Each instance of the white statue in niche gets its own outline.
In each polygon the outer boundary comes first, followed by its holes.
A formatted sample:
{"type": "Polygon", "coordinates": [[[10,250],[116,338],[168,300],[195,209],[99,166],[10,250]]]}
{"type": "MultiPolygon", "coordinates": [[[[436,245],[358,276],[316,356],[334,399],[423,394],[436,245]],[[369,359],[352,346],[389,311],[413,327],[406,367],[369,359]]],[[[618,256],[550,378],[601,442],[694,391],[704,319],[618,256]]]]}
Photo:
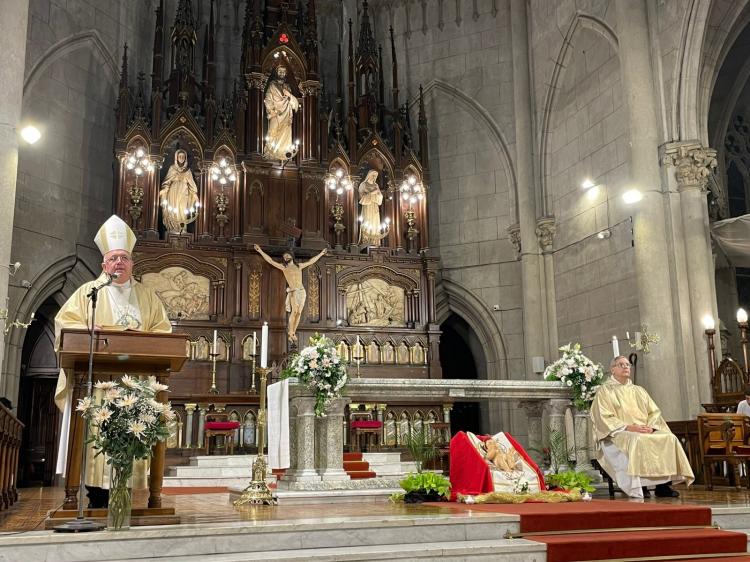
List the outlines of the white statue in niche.
{"type": "Polygon", "coordinates": [[[361,206],[359,241],[359,246],[380,246],[380,242],[382,237],[381,232],[380,207],[383,201],[383,195],[377,182],[378,170],[371,170],[360,184],[358,189],[359,195],[359,202],[361,206]]]}
{"type": "Polygon", "coordinates": [[[186,151],[182,149],[177,149],[174,162],[170,167],[164,180],[159,195],[162,211],[163,223],[168,232],[179,233],[183,231],[187,225],[195,219],[198,206],[198,190],[191,170],[188,165],[188,156],[186,151]]]}
{"type": "Polygon", "coordinates": [[[275,159],[283,161],[290,159],[293,155],[292,125],[294,113],[299,110],[299,101],[292,93],[286,81],[287,69],[283,66],[278,66],[275,71],[276,76],[270,80],[265,94],[264,101],[268,123],[268,130],[265,138],[264,157],[268,159],[275,159]]]}

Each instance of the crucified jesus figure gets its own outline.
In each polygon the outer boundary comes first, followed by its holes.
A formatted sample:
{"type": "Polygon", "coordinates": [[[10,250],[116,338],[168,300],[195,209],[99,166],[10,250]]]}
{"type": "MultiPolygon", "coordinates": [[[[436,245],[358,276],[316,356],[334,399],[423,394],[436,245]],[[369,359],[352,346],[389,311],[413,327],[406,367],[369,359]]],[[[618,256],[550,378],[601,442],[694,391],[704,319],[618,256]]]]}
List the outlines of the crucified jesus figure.
{"type": "Polygon", "coordinates": [[[265,261],[275,268],[281,270],[287,283],[286,307],[286,311],[290,313],[288,323],[287,333],[289,342],[297,342],[296,331],[301,318],[306,299],[306,292],[302,282],[302,270],[314,264],[327,253],[327,249],[324,249],[318,254],[309,260],[298,264],[294,262],[292,255],[289,253],[284,253],[282,257],[283,263],[279,263],[268,255],[257,244],[253,247],[261,255],[265,261]]]}

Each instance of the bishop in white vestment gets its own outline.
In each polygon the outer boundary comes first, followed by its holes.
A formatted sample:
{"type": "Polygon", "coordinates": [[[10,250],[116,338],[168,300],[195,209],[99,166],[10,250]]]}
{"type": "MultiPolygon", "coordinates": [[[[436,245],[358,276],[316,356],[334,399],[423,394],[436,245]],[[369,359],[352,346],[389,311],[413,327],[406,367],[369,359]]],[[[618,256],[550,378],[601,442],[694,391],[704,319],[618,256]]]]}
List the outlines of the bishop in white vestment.
{"type": "MultiPolygon", "coordinates": [[[[113,214],[100,228],[95,238],[95,243],[103,255],[102,273],[96,280],[86,283],[76,290],[62,307],[55,319],[55,348],[59,346],[62,329],[89,329],[91,325],[91,301],[88,295],[93,287],[99,286],[95,323],[96,328],[108,330],[133,330],[149,332],[171,332],[171,326],[163,305],[155,293],[132,278],[133,265],[132,252],[137,237],[122,219],[113,214]],[[110,285],[105,285],[111,276],[117,277],[110,285]]],[[[55,401],[63,416],[56,472],[65,476],[69,430],[72,411],[73,380],[61,368],[55,394],[55,401]]],[[[87,457],[87,486],[108,488],[108,472],[105,468],[104,454],[95,456],[93,450],[89,450],[87,457]]],[[[145,465],[134,473],[134,487],[145,487],[145,465]]]]}

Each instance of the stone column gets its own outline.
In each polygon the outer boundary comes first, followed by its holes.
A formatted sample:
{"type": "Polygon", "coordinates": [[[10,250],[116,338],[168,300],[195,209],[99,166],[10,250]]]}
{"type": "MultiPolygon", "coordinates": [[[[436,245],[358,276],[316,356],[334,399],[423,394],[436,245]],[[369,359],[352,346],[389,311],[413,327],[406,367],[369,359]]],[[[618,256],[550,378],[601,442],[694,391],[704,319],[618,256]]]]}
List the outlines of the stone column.
{"type": "Polygon", "coordinates": [[[193,422],[194,414],[197,404],[193,403],[185,403],[186,418],[185,427],[186,428],[185,447],[190,448],[192,447],[193,427],[193,422]]]}
{"type": "Polygon", "coordinates": [[[550,399],[547,404],[548,423],[550,431],[559,431],[566,435],[565,412],[570,406],[570,401],[566,399],[550,399]]]}
{"type": "Polygon", "coordinates": [[[381,431],[378,436],[378,445],[381,446],[385,444],[385,439],[384,412],[387,404],[376,404],[375,409],[376,407],[375,413],[376,411],[377,421],[381,421],[382,427],[381,431]]]}
{"type": "Polygon", "coordinates": [[[556,230],[555,219],[550,216],[541,218],[537,223],[536,232],[543,257],[542,267],[543,271],[542,277],[545,285],[544,316],[546,325],[545,336],[545,346],[548,360],[555,360],[558,356],[558,346],[556,300],[554,269],[553,241],[556,230]]]}
{"type": "Polygon", "coordinates": [[[538,451],[529,451],[530,455],[539,466],[542,466],[543,456],[540,452],[544,445],[543,427],[542,418],[543,418],[544,402],[539,400],[525,400],[519,402],[519,406],[524,412],[527,418],[528,446],[538,451]]]}
{"type": "MultiPolygon", "coordinates": [[[[3,86],[0,90],[0,309],[5,308],[9,279],[7,264],[12,263],[11,256],[18,162],[18,131],[21,119],[29,4],[28,0],[18,0],[3,3],[3,16],[0,22],[0,50],[3,54],[3,62],[0,66],[0,82],[3,86]]],[[[0,392],[13,399],[17,392],[17,373],[4,373],[0,382],[0,392]],[[5,380],[6,377],[13,377],[13,381],[5,380]]],[[[5,341],[7,337],[0,328],[0,367],[4,365],[5,341]]],[[[10,312],[7,322],[11,322],[15,319],[10,312]]],[[[22,260],[21,255],[17,259],[22,260]]]]}
{"type": "Polygon", "coordinates": [[[684,388],[680,376],[685,362],[677,352],[676,327],[679,323],[675,317],[670,274],[672,255],[667,244],[668,230],[666,215],[665,194],[662,189],[658,158],[659,136],[656,106],[657,97],[653,81],[646,0],[615,0],[623,96],[626,104],[630,134],[630,188],[638,188],[644,198],[633,206],[634,262],[637,282],[640,321],[660,336],[661,340],[639,366],[639,383],[647,388],[667,419],[682,419],[686,412],[686,396],[680,396],[679,389],[684,388]]]}
{"type": "Polygon", "coordinates": [[[296,468],[287,470],[284,476],[279,482],[279,487],[283,489],[294,489],[298,483],[313,483],[321,481],[315,467],[315,417],[314,412],[315,398],[311,396],[291,396],[290,401],[290,408],[296,411],[295,426],[295,441],[294,448],[290,447],[290,453],[295,453],[292,465],[296,468]]]}
{"type": "Polygon", "coordinates": [[[452,437],[450,426],[451,420],[451,413],[453,405],[451,404],[442,404],[443,416],[443,422],[450,425],[446,431],[447,435],[444,435],[445,442],[449,443],[452,437]]]}
{"type": "Polygon", "coordinates": [[[545,356],[542,306],[542,290],[540,264],[540,258],[536,236],[536,211],[533,166],[533,149],[531,113],[531,102],[528,47],[526,0],[510,0],[513,65],[514,106],[516,145],[516,159],[517,201],[520,235],[520,247],[522,278],[524,346],[526,379],[534,377],[532,367],[532,356],[545,356]]]}
{"type": "Polygon", "coordinates": [[[317,419],[318,424],[316,432],[317,446],[319,453],[318,472],[322,481],[333,481],[350,480],[349,475],[343,470],[343,427],[342,423],[348,398],[339,398],[331,402],[328,407],[326,416],[317,419]]]}
{"type": "Polygon", "coordinates": [[[206,417],[207,412],[209,408],[209,404],[198,404],[199,415],[198,420],[198,435],[197,439],[196,448],[202,448],[204,445],[204,436],[206,417]]]}
{"type": "Polygon", "coordinates": [[[591,423],[588,411],[584,411],[574,410],[574,437],[576,466],[577,470],[584,471],[592,469],[590,462],[594,454],[594,448],[593,435],[591,429],[591,423]]]}
{"type": "MultiPolygon", "coordinates": [[[[712,170],[717,165],[716,151],[702,146],[698,141],[669,143],[662,147],[662,163],[666,167],[668,185],[675,183],[679,194],[682,223],[681,241],[675,235],[675,242],[684,245],[684,270],[688,285],[687,306],[682,307],[690,313],[683,325],[683,339],[692,344],[692,351],[686,345],[685,354],[688,358],[692,352],[694,358],[692,362],[695,389],[691,388],[690,417],[694,416],[701,412],[700,403],[712,403],[711,380],[707,358],[707,350],[702,319],[707,314],[718,320],[718,312],[714,283],[714,266],[709,235],[709,221],[707,201],[707,182],[712,170]]],[[[721,350],[717,349],[717,356],[721,358],[721,350]]],[[[722,342],[717,338],[717,347],[722,342]]]]}

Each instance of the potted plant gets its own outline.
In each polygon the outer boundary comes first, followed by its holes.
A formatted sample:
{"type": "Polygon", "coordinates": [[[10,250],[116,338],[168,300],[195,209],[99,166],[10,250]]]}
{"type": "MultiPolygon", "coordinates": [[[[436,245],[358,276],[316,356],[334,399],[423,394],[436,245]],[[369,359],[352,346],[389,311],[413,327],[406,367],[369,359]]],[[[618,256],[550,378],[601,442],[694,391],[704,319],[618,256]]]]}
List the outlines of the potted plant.
{"type": "MultiPolygon", "coordinates": [[[[591,485],[592,479],[590,475],[585,472],[576,470],[576,448],[568,445],[566,432],[548,427],[547,432],[549,436],[549,446],[543,449],[535,448],[529,449],[543,454],[547,467],[545,471],[545,479],[550,489],[572,490],[576,489],[585,492],[592,492],[596,489],[591,485]]],[[[588,447],[581,447],[577,451],[587,451],[588,447]]]]}
{"type": "Polygon", "coordinates": [[[399,484],[404,490],[404,494],[393,494],[394,501],[402,500],[407,503],[417,503],[427,501],[442,501],[448,495],[450,488],[450,481],[444,475],[431,471],[423,472],[424,464],[435,458],[438,452],[437,445],[437,436],[433,435],[426,424],[422,424],[418,430],[413,428],[406,438],[404,444],[414,460],[416,467],[416,473],[409,473],[399,484]]]}
{"type": "Polygon", "coordinates": [[[156,397],[159,392],[166,391],[168,387],[152,378],[141,380],[124,375],[120,381],[96,382],[95,387],[105,393],[100,403],[92,401],[90,396],[78,401],[77,409],[92,426],[92,435],[88,441],[98,453],[106,455],[106,462],[110,467],[110,491],[108,509],[108,528],[112,530],[127,529],[129,525],[132,500],[129,482],[133,473],[133,464],[136,459],[148,459],[155,444],[168,438],[170,432],[168,425],[176,416],[169,403],[157,402],[156,397]]]}
{"type": "Polygon", "coordinates": [[[331,340],[316,333],[310,339],[310,345],[291,358],[289,365],[282,373],[282,378],[296,377],[315,393],[316,400],[314,409],[316,416],[323,416],[330,401],[340,397],[348,379],[345,362],[340,358],[336,349],[331,340]]]}

